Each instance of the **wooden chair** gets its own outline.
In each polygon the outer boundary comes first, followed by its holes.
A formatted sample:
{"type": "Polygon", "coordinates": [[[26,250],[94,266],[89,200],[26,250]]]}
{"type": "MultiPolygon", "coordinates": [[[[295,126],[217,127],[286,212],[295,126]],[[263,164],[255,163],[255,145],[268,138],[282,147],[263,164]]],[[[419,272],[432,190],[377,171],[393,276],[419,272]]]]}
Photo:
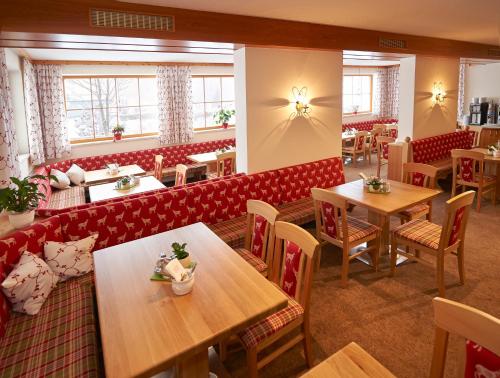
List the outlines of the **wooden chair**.
{"type": "Polygon", "coordinates": [[[384,165],[388,164],[389,152],[389,143],[394,143],[396,139],[385,136],[378,136],[377,139],[377,176],[380,177],[382,164],[383,165],[384,165]]]}
{"type": "Polygon", "coordinates": [[[154,170],[154,177],[160,181],[162,181],[163,177],[163,156],[161,155],[155,155],[154,170]]]}
{"type": "Polygon", "coordinates": [[[377,140],[380,135],[381,137],[383,133],[383,129],[379,128],[373,128],[370,134],[369,141],[367,144],[367,148],[368,148],[370,154],[373,152],[377,153],[377,140]]]}
{"type": "Polygon", "coordinates": [[[476,188],[478,192],[476,208],[477,212],[480,212],[482,195],[491,192],[492,203],[495,207],[496,201],[496,188],[497,176],[488,176],[484,174],[485,163],[484,160],[484,155],[482,152],[467,150],[456,149],[451,151],[453,171],[452,198],[455,196],[457,186],[461,185],[463,189],[470,187],[476,188]]]}
{"type": "MultiPolygon", "coordinates": [[[[371,255],[372,261],[376,271],[378,268],[378,260],[380,248],[381,234],[381,229],[376,226],[358,219],[347,216],[348,203],[345,199],[329,190],[317,188],[312,188],[311,190],[314,203],[316,226],[316,232],[317,238],[321,243],[328,242],[342,249],[342,261],[341,284],[343,287],[347,287],[348,279],[349,262],[353,259],[363,254],[367,253],[371,255]],[[351,249],[366,242],[374,242],[368,247],[362,249],[351,255],[350,254],[351,249]]],[[[321,254],[320,250],[317,262],[319,268],[321,254]]]]}
{"type": "Polygon", "coordinates": [[[469,125],[462,129],[471,132],[473,135],[473,141],[472,145],[474,149],[474,147],[478,147],[480,146],[481,136],[481,132],[483,131],[483,127],[481,126],[475,126],[469,125]]]}
{"type": "Polygon", "coordinates": [[[174,187],[175,186],[185,185],[187,181],[187,173],[188,167],[185,165],[181,164],[177,164],[176,166],[174,187]]]}
{"type": "Polygon", "coordinates": [[[366,146],[367,141],[369,136],[369,133],[365,131],[360,131],[355,134],[354,146],[348,146],[342,147],[342,155],[349,155],[352,157],[353,165],[356,166],[357,164],[357,156],[362,155],[365,162],[368,155],[371,162],[370,155],[366,146]]]}
{"type": "Polygon", "coordinates": [[[398,135],[398,126],[396,125],[388,125],[386,129],[385,135],[389,137],[397,139],[398,135]]]}
{"type": "Polygon", "coordinates": [[[379,130],[384,134],[387,128],[387,125],[385,124],[374,124],[371,131],[379,130]]]}
{"type": "Polygon", "coordinates": [[[453,301],[438,297],[433,299],[435,330],[434,348],[430,373],[430,378],[444,378],[449,333],[457,335],[464,341],[465,353],[460,354],[458,366],[459,370],[457,377],[497,377],[500,364],[500,320],[478,309],[453,301]]]}
{"type": "Polygon", "coordinates": [[[244,330],[238,334],[240,340],[246,351],[249,372],[247,376],[253,378],[258,377],[258,370],[298,343],[303,342],[306,361],[309,368],[313,366],[313,354],[309,320],[310,293],[313,279],[314,263],[319,247],[318,241],[309,233],[296,225],[278,220],[275,224],[276,239],[273,265],[277,268],[273,273],[273,282],[289,297],[287,308],[269,316],[244,330]],[[259,360],[259,353],[290,334],[294,337],[289,338],[272,352],[259,360]],[[299,334],[294,333],[298,328],[299,334]]]}
{"type": "MultiPolygon", "coordinates": [[[[436,186],[436,179],[438,171],[438,168],[430,165],[419,163],[412,163],[403,163],[403,182],[412,185],[434,189],[436,186]]],[[[426,204],[419,204],[398,213],[397,215],[401,220],[401,224],[425,216],[428,221],[431,221],[432,211],[432,200],[426,204]]]]}
{"type": "Polygon", "coordinates": [[[465,282],[464,261],[464,240],[465,232],[471,205],[474,199],[475,193],[472,191],[468,191],[453,198],[447,201],[445,207],[445,216],[442,227],[423,219],[415,219],[396,228],[391,232],[391,276],[395,274],[396,262],[398,253],[410,259],[416,260],[427,264],[428,262],[415,255],[397,248],[400,244],[419,252],[423,252],[436,257],[437,267],[437,286],[439,290],[439,295],[445,297],[444,274],[444,256],[451,253],[456,254],[458,261],[458,267],[461,285],[465,282]]]}
{"type": "Polygon", "coordinates": [[[216,172],[209,174],[209,178],[213,178],[231,175],[235,173],[236,169],[236,152],[234,151],[227,152],[218,154],[217,153],[216,172]]]}
{"type": "Polygon", "coordinates": [[[258,200],[247,200],[247,229],[245,237],[245,243],[244,248],[234,249],[238,254],[249,263],[258,271],[267,277],[272,267],[273,257],[273,251],[275,239],[275,223],[279,213],[274,207],[265,202],[258,200]]]}

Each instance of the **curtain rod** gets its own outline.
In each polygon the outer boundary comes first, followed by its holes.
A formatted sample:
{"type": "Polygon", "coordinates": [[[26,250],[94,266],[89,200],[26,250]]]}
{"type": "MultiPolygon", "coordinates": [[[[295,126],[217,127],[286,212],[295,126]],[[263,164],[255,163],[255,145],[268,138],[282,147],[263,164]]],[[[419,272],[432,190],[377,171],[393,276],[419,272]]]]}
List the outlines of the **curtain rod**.
{"type": "Polygon", "coordinates": [[[34,64],[46,64],[69,65],[120,65],[135,66],[139,65],[150,66],[216,66],[231,67],[234,65],[231,63],[210,63],[188,62],[141,62],[119,61],[79,61],[57,60],[30,60],[34,64]]]}

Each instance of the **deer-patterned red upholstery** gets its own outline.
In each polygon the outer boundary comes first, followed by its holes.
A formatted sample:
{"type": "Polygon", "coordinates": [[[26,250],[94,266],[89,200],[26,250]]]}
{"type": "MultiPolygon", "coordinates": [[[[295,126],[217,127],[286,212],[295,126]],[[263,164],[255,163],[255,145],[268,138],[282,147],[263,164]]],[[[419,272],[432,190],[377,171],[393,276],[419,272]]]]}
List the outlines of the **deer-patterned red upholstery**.
{"type": "Polygon", "coordinates": [[[435,162],[446,160],[450,160],[451,164],[451,149],[472,149],[473,139],[471,134],[467,131],[458,131],[450,133],[435,136],[411,141],[411,158],[413,162],[420,163],[431,164],[435,162]]]}
{"type": "Polygon", "coordinates": [[[347,123],[342,125],[342,132],[343,132],[349,129],[353,129],[353,128],[359,131],[370,131],[373,129],[373,125],[376,124],[384,124],[395,123],[399,121],[396,119],[376,119],[374,120],[364,121],[351,123],[347,123]]]}

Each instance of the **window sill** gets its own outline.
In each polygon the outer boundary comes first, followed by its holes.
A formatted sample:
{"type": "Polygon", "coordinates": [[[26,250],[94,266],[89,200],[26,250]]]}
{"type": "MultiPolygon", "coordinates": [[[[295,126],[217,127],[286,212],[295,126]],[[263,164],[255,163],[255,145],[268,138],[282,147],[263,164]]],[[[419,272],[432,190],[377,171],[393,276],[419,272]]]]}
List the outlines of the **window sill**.
{"type": "Polygon", "coordinates": [[[343,113],[342,117],[349,117],[366,116],[374,116],[374,113],[370,112],[360,112],[356,114],[350,113],[343,113]]]}
{"type": "Polygon", "coordinates": [[[158,139],[158,135],[150,135],[148,136],[144,136],[129,138],[122,138],[121,140],[114,142],[116,141],[111,140],[93,141],[78,143],[71,144],[71,148],[77,148],[80,146],[100,145],[104,145],[116,143],[125,143],[138,141],[145,140],[149,140],[158,139]]]}
{"type": "Polygon", "coordinates": [[[229,127],[225,129],[221,127],[222,128],[218,128],[202,129],[194,130],[194,134],[195,132],[197,134],[202,133],[221,132],[233,130],[235,130],[235,126],[227,126],[229,127]]]}

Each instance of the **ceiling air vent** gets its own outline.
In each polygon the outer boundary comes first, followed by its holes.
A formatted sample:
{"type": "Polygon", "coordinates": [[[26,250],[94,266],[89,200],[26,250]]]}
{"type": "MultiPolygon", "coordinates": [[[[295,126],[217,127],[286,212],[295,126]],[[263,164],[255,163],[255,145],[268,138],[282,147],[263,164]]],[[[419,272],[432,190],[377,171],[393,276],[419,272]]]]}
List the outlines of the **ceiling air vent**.
{"type": "Polygon", "coordinates": [[[109,28],[132,29],[158,31],[174,31],[174,17],[161,15],[141,14],[117,11],[98,9],[90,9],[90,22],[92,27],[109,28]]]}
{"type": "Polygon", "coordinates": [[[394,48],[405,49],[407,48],[407,44],[406,40],[398,39],[380,38],[379,41],[379,47],[390,48],[394,48]]]}
{"type": "Polygon", "coordinates": [[[490,48],[488,51],[488,55],[491,56],[500,57],[500,48],[498,49],[494,48],[490,48]]]}

